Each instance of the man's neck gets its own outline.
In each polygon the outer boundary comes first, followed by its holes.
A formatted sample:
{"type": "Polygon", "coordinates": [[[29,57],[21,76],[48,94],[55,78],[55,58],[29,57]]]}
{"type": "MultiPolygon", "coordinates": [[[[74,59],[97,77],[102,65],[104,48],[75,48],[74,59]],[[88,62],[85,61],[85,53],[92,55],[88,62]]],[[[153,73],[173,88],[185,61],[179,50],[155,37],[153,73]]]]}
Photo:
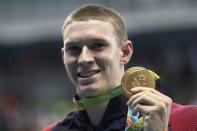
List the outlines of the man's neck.
{"type": "Polygon", "coordinates": [[[87,113],[91,122],[94,126],[98,126],[100,123],[106,110],[107,106],[109,102],[110,101],[106,101],[106,102],[100,104],[96,106],[92,107],[88,109],[87,108],[87,113]]]}

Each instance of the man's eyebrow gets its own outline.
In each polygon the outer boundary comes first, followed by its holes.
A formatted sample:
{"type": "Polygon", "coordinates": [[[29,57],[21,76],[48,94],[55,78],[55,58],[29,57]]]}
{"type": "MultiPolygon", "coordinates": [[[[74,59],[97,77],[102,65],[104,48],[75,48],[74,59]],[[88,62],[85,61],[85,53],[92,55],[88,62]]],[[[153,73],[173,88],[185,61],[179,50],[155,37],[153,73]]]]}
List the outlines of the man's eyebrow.
{"type": "Polygon", "coordinates": [[[94,39],[83,40],[73,41],[69,41],[65,43],[65,46],[80,45],[87,44],[91,44],[93,42],[99,42],[104,43],[108,43],[107,40],[96,38],[92,38],[94,39]]]}
{"type": "Polygon", "coordinates": [[[90,43],[95,42],[108,43],[107,40],[97,38],[95,39],[91,39],[86,42],[90,43]]]}
{"type": "Polygon", "coordinates": [[[68,42],[64,43],[66,47],[67,46],[70,46],[78,44],[80,42],[75,42],[71,41],[73,42],[68,42]]]}

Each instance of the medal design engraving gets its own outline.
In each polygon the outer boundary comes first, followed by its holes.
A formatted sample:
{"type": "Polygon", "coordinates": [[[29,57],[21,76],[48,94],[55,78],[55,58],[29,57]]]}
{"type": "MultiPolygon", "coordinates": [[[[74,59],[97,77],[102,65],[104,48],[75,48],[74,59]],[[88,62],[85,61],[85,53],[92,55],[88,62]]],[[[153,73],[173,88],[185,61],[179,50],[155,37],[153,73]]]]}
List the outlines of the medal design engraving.
{"type": "Polygon", "coordinates": [[[132,93],[131,90],[132,88],[141,86],[142,87],[155,88],[155,81],[153,76],[152,75],[146,68],[142,67],[133,67],[129,69],[128,69],[123,76],[121,83],[123,87],[125,94],[129,97],[131,97],[132,93]]]}

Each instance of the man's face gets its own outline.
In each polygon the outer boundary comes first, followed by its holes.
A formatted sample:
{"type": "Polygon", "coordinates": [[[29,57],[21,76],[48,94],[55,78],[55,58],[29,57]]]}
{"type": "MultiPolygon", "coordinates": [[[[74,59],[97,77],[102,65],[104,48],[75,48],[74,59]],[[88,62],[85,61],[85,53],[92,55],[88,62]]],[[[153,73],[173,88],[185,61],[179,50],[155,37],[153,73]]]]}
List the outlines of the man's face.
{"type": "Polygon", "coordinates": [[[76,22],[72,22],[64,31],[64,46],[62,50],[63,59],[67,73],[71,81],[77,89],[77,93],[82,97],[90,97],[99,95],[101,93],[111,89],[120,84],[122,76],[124,72],[124,68],[121,62],[122,51],[120,46],[117,42],[116,35],[113,27],[111,23],[95,20],[88,20],[90,21],[76,22]]]}

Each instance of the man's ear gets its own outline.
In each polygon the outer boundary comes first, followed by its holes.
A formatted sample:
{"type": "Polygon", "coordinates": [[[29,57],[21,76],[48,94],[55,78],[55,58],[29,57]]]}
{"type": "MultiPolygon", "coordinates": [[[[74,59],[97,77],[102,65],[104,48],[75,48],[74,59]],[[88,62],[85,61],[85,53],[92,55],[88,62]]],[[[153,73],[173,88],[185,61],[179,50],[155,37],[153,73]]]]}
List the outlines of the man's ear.
{"type": "Polygon", "coordinates": [[[62,60],[64,63],[64,48],[61,48],[61,54],[62,60]]]}
{"type": "Polygon", "coordinates": [[[131,41],[129,40],[127,40],[123,45],[121,49],[122,50],[121,63],[123,65],[127,64],[130,60],[131,57],[133,53],[133,45],[131,41]]]}

